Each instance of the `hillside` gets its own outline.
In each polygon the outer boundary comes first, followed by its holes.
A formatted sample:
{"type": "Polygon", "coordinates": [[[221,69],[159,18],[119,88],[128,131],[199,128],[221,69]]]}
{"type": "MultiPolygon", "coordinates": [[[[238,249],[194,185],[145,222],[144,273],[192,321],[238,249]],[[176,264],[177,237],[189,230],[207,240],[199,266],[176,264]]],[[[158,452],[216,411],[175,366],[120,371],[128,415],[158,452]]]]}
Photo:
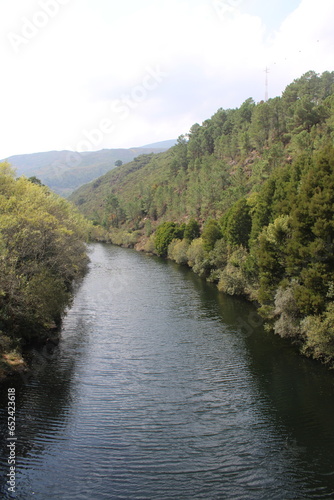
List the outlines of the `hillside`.
{"type": "Polygon", "coordinates": [[[125,225],[137,229],[148,219],[155,221],[187,219],[193,217],[202,223],[209,217],[220,218],[235,201],[248,194],[258,192],[261,186],[275,170],[291,164],[293,160],[306,153],[310,154],[331,138],[333,119],[333,73],[326,72],[321,77],[310,72],[288,86],[282,96],[256,104],[250,97],[237,109],[219,110],[201,125],[193,125],[188,136],[179,136],[177,145],[160,155],[142,157],[111,172],[73,193],[71,199],[80,206],[81,211],[107,228],[125,225]]]}
{"type": "Polygon", "coordinates": [[[268,328],[296,343],[304,354],[334,365],[334,93],[334,72],[326,72],[320,75],[310,71],[287,86],[282,96],[258,104],[249,98],[237,109],[221,109],[201,125],[193,125],[188,135],[179,137],[177,145],[163,154],[143,156],[106,174],[102,177],[76,191],[71,197],[81,212],[106,229],[112,242],[147,250],[189,266],[200,275],[217,284],[220,290],[231,295],[241,295],[257,303],[268,328]]]}
{"type": "Polygon", "coordinates": [[[18,175],[24,175],[28,177],[34,176],[38,178],[55,192],[63,196],[68,196],[72,191],[109,171],[115,166],[115,162],[119,160],[125,163],[132,161],[135,157],[141,154],[148,154],[152,152],[158,153],[164,151],[176,141],[165,141],[162,143],[153,144],[143,147],[139,147],[128,149],[106,149],[98,151],[84,152],[79,153],[70,151],[55,151],[13,156],[6,160],[15,168],[18,175]]]}

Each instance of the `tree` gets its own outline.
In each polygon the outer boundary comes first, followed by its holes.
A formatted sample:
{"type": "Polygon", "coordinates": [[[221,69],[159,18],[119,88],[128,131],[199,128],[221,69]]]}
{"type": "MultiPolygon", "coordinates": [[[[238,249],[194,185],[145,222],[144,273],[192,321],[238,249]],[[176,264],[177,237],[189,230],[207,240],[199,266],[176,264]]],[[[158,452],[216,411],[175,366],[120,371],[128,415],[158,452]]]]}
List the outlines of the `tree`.
{"type": "Polygon", "coordinates": [[[219,225],[217,221],[213,219],[211,219],[206,222],[202,234],[203,247],[205,251],[209,252],[213,249],[216,242],[218,240],[222,237],[222,233],[219,225]]]}
{"type": "Polygon", "coordinates": [[[48,333],[49,328],[59,324],[65,307],[69,302],[71,295],[73,282],[81,276],[87,263],[84,241],[88,233],[88,227],[83,218],[75,211],[70,203],[49,191],[49,189],[32,182],[23,177],[15,180],[15,174],[11,172],[7,165],[3,165],[0,170],[0,329],[15,339],[20,337],[23,342],[33,339],[43,339],[48,333]]]}
{"type": "Polygon", "coordinates": [[[245,198],[243,198],[236,202],[226,215],[224,219],[224,234],[226,238],[227,242],[234,246],[242,245],[247,249],[252,225],[252,221],[250,213],[250,208],[245,198]]]}
{"type": "Polygon", "coordinates": [[[191,219],[187,225],[186,226],[184,233],[184,238],[189,242],[200,236],[200,228],[199,224],[195,219],[191,219]]]}
{"type": "Polygon", "coordinates": [[[173,222],[165,222],[159,225],[155,233],[155,247],[158,255],[162,257],[166,257],[168,252],[168,247],[170,243],[171,243],[173,239],[182,239],[183,235],[183,231],[179,225],[173,222]]]}
{"type": "Polygon", "coordinates": [[[43,185],[40,179],[39,180],[36,176],[32,176],[28,178],[28,181],[40,186],[44,186],[43,185]]]}
{"type": "Polygon", "coordinates": [[[114,164],[117,168],[118,167],[124,164],[123,163],[121,160],[116,160],[114,164]]]}

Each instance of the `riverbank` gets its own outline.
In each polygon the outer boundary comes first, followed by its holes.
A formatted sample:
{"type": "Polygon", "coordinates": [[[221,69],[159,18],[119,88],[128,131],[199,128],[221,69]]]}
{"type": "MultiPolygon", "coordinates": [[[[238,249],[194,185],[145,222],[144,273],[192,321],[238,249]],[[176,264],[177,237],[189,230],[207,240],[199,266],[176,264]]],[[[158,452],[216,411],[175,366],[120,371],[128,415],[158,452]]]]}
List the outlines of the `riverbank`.
{"type": "Polygon", "coordinates": [[[9,377],[16,374],[25,373],[29,370],[27,364],[20,353],[16,351],[8,351],[10,352],[0,354],[0,383],[9,377]]]}
{"type": "Polygon", "coordinates": [[[15,172],[6,161],[0,164],[0,221],[1,233],[0,256],[0,368],[2,377],[10,373],[26,369],[24,350],[33,343],[43,343],[60,324],[65,310],[71,302],[73,294],[73,286],[86,272],[88,262],[86,243],[89,235],[90,225],[69,202],[61,198],[40,183],[24,177],[16,178],[15,172]]]}
{"type": "Polygon", "coordinates": [[[266,330],[288,339],[300,351],[301,355],[314,359],[334,370],[334,351],[332,339],[332,325],[334,321],[334,310],[330,303],[326,311],[316,314],[306,314],[299,310],[296,299],[297,288],[301,286],[294,282],[283,284],[276,289],[266,290],[259,279],[256,259],[246,246],[238,245],[228,245],[223,238],[210,240],[215,229],[214,221],[208,232],[204,226],[199,237],[188,239],[178,234],[178,230],[185,231],[186,224],[178,224],[171,222],[167,222],[151,228],[150,234],[145,233],[145,228],[134,231],[122,229],[113,229],[104,235],[103,241],[119,246],[162,257],[188,267],[196,274],[217,286],[218,290],[229,296],[241,297],[255,305],[263,319],[266,330]],[[161,230],[157,240],[157,232],[159,228],[163,229],[163,241],[161,246],[161,230]],[[172,236],[175,229],[177,236],[172,236]]]}
{"type": "Polygon", "coordinates": [[[17,375],[27,375],[31,370],[34,357],[32,354],[39,351],[43,351],[50,349],[50,346],[54,347],[59,343],[61,330],[59,326],[54,325],[53,327],[45,331],[43,337],[34,340],[29,343],[26,342],[24,346],[21,345],[19,341],[1,333],[0,336],[0,383],[12,376],[17,375]]]}

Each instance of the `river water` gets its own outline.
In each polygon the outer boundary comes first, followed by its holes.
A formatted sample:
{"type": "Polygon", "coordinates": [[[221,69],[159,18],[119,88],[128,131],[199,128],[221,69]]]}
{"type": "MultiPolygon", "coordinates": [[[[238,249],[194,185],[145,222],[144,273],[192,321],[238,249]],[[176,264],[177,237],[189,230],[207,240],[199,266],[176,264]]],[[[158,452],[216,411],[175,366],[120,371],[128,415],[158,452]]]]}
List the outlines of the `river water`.
{"type": "Polygon", "coordinates": [[[224,296],[189,270],[168,262],[129,250],[101,244],[91,245],[90,271],[77,291],[73,304],[64,321],[61,341],[57,347],[35,352],[33,358],[33,373],[28,377],[13,378],[2,387],[1,406],[1,498],[15,498],[20,500],[189,499],[334,499],[334,374],[315,363],[299,356],[287,342],[265,331],[252,306],[240,300],[224,296]],[[6,401],[8,386],[16,389],[16,495],[8,494],[7,406],[6,401]]]}

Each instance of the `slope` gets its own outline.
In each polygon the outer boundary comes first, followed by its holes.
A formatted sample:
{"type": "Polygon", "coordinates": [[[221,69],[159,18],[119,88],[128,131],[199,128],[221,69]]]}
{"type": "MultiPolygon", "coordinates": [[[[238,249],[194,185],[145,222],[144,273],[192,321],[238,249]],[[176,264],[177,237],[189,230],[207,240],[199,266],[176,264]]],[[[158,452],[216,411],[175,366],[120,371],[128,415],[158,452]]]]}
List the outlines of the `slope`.
{"type": "Polygon", "coordinates": [[[74,190],[80,186],[102,175],[114,167],[116,161],[129,162],[138,155],[148,153],[165,151],[167,147],[151,144],[151,146],[126,149],[106,149],[98,151],[85,152],[59,151],[55,151],[13,156],[6,160],[15,168],[18,175],[24,175],[28,177],[35,176],[57,193],[63,196],[67,196],[74,190]]]}
{"type": "MultiPolygon", "coordinates": [[[[238,109],[220,110],[201,125],[195,123],[187,137],[180,137],[176,146],[161,155],[143,156],[97,180],[73,194],[72,199],[84,213],[106,229],[112,242],[119,244],[133,245],[190,266],[195,272],[218,285],[219,290],[230,295],[241,295],[256,302],[268,328],[298,345],[302,353],[334,366],[334,80],[334,72],[326,72],[320,75],[310,71],[290,84],[280,97],[256,104],[252,99],[247,99],[238,109]]],[[[252,320],[246,327],[253,328],[252,320]]]]}

